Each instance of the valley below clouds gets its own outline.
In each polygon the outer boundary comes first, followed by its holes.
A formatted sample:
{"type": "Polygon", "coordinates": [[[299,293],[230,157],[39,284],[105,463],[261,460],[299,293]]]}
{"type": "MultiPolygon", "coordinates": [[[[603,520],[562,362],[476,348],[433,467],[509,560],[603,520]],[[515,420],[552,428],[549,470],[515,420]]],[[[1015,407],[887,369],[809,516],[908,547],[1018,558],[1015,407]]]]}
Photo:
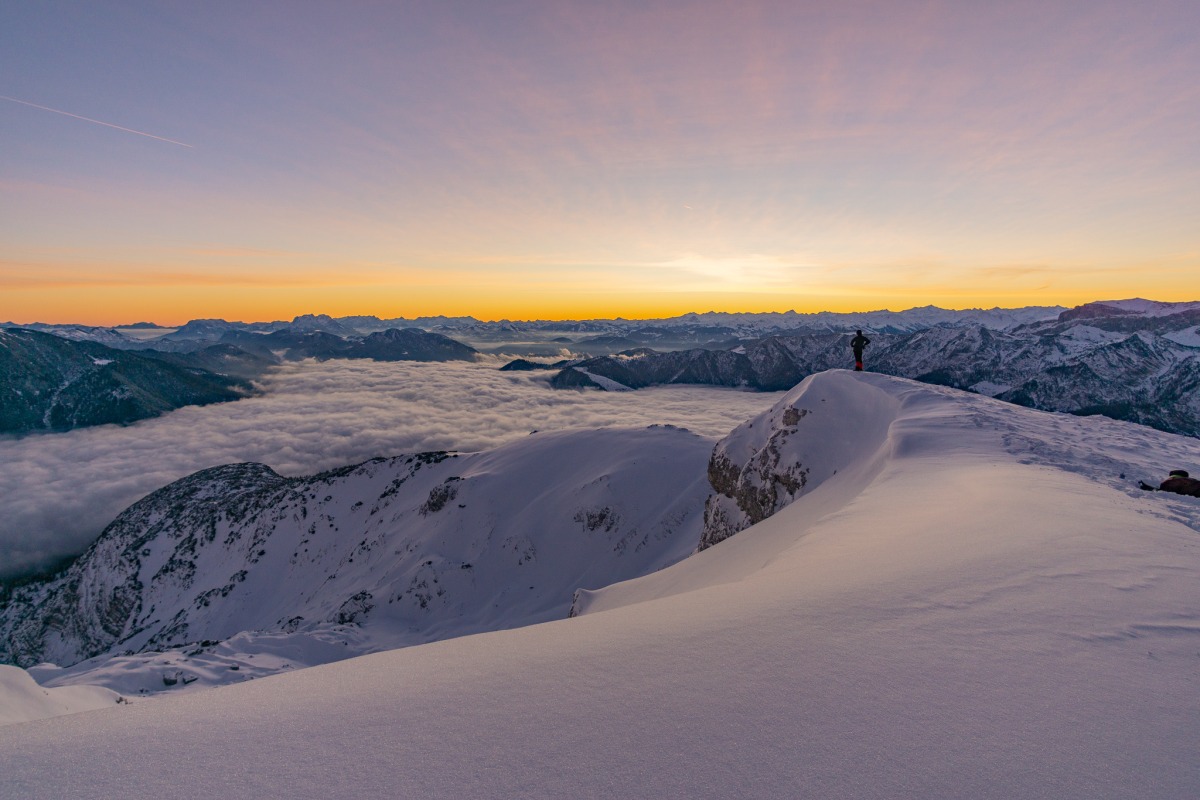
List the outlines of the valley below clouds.
{"type": "Polygon", "coordinates": [[[434,450],[481,451],[540,430],[672,424],[716,440],[747,419],[770,407],[780,395],[701,386],[664,386],[633,392],[558,391],[548,388],[549,373],[499,372],[500,359],[477,363],[438,363],[353,361],[303,362],[274,369],[260,381],[261,394],[232,403],[188,407],[125,427],[111,425],[0,440],[0,495],[7,503],[0,521],[0,578],[8,578],[44,568],[65,557],[82,552],[120,511],[146,494],[195,471],[220,464],[251,461],[264,463],[286,476],[305,475],[375,457],[434,450]]]}

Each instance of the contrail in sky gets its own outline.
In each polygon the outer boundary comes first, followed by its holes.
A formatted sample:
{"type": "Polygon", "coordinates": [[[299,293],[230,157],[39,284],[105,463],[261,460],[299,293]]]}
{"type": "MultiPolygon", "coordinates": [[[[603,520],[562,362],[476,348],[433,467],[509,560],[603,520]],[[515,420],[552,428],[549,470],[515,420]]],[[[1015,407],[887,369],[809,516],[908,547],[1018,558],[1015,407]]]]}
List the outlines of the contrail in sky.
{"type": "Polygon", "coordinates": [[[194,146],[185,143],[164,137],[98,120],[22,100],[0,95],[0,100],[4,100],[89,122],[127,132],[174,144],[190,148],[194,146]]]}

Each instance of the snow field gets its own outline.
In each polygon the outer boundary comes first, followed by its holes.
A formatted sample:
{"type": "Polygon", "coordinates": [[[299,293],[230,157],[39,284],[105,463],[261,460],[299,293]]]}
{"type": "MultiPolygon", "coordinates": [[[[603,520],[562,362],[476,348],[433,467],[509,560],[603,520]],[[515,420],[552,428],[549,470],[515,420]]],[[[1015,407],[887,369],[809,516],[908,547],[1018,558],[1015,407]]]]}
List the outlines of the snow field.
{"type": "Polygon", "coordinates": [[[206,692],[156,698],[124,708],[0,728],[0,797],[156,797],[180,791],[259,797],[607,798],[611,797],[768,798],[1180,798],[1200,795],[1200,692],[1200,521],[1185,499],[1136,492],[1110,474],[1114,467],[1200,457],[1200,443],[1127,425],[1041,414],[967,394],[880,376],[831,372],[808,379],[762,418],[825,401],[785,444],[800,453],[853,452],[853,457],[767,520],[662,571],[586,594],[582,617],[385,652],[206,692]],[[834,445],[864,408],[875,409],[867,427],[885,432],[834,445]]]}
{"type": "Polygon", "coordinates": [[[120,695],[111,690],[95,686],[70,686],[55,688],[48,688],[38,685],[28,672],[17,667],[8,665],[0,665],[0,726],[3,726],[108,707],[117,704],[120,695]]]}

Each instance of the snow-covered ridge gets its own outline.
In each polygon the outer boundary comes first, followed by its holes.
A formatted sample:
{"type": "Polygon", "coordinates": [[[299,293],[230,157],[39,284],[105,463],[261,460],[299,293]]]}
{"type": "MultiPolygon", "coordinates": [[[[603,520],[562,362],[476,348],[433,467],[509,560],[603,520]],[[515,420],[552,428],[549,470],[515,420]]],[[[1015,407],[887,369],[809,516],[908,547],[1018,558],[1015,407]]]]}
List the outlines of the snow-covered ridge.
{"type": "Polygon", "coordinates": [[[120,515],[61,579],[17,591],[0,614],[4,659],[27,667],[46,660],[65,667],[93,659],[69,671],[42,674],[54,683],[99,681],[129,693],[242,680],[261,672],[239,655],[273,650],[281,634],[307,644],[293,652],[292,667],[327,661],[332,641],[337,657],[566,616],[575,588],[600,586],[657,569],[686,556],[697,544],[708,487],[703,473],[711,442],[676,427],[536,434],[484,454],[433,453],[377,460],[308,478],[286,479],[260,464],[230,465],[199,472],[150,495],[120,515]],[[192,658],[145,657],[138,663],[109,663],[113,655],[172,651],[185,645],[192,658]],[[221,644],[246,631],[236,650],[221,644]]]}
{"type": "Polygon", "coordinates": [[[848,797],[893,798],[1133,797],[1168,800],[1200,794],[1194,759],[1200,700],[1194,689],[1200,618],[1200,505],[1192,498],[1138,491],[1132,480],[1200,462],[1198,441],[1126,423],[1038,412],[960,391],[886,376],[840,372],[818,373],[721,446],[750,489],[763,484],[744,470],[774,446],[779,460],[758,476],[788,476],[796,458],[813,467],[805,486],[776,495],[775,514],[662,571],[579,595],[576,618],[395,650],[200,693],[180,693],[86,715],[0,729],[0,768],[13,797],[75,796],[161,797],[165,787],[185,786],[196,794],[235,795],[254,789],[302,800],[351,793],[361,797],[848,797]],[[186,757],[162,757],[170,742],[186,742],[186,757]]]}
{"type": "MultiPolygon", "coordinates": [[[[835,370],[811,376],[779,400],[773,408],[739,426],[715,447],[708,468],[714,494],[709,497],[701,553],[660,573],[601,589],[578,592],[572,613],[576,616],[741,579],[774,560],[775,548],[790,547],[829,520],[841,530],[850,525],[864,537],[889,538],[898,530],[917,532],[930,516],[942,516],[950,534],[958,525],[985,528],[1004,541],[1036,531],[1077,527],[1081,499],[1069,496],[1069,506],[1053,511],[1056,489],[1039,490],[1035,484],[1084,479],[1091,487],[1077,493],[1104,499],[1101,507],[1120,507],[1123,520],[1102,526],[1107,535],[1124,536],[1123,523],[1140,530],[1178,524],[1183,543],[1200,541],[1200,503],[1191,498],[1140,491],[1135,476],[1148,476],[1156,484],[1171,468],[1200,465],[1200,441],[1099,417],[1081,418],[1026,409],[968,393],[875,374],[835,370]],[[976,495],[1003,495],[1011,490],[1009,509],[985,524],[955,512],[964,499],[976,495]],[[894,490],[866,516],[856,510],[883,485],[904,485],[898,496],[894,490]],[[1000,480],[994,491],[984,488],[1012,468],[1013,484],[1000,480]],[[1027,510],[1017,491],[1025,492],[1042,507],[1027,510]],[[1144,518],[1125,517],[1131,508],[1144,518]]],[[[1200,605],[1192,600],[1189,625],[1200,633],[1200,605]]],[[[867,563],[882,562],[864,552],[867,563]]],[[[1200,556],[1193,567],[1200,575],[1200,556]]]]}
{"type": "Polygon", "coordinates": [[[714,492],[706,503],[705,526],[699,547],[704,550],[769,517],[805,493],[810,492],[840,472],[842,481],[866,483],[879,458],[900,405],[895,395],[855,378],[852,374],[839,371],[800,384],[770,410],[738,427],[717,445],[709,460],[708,477],[714,492]]]}

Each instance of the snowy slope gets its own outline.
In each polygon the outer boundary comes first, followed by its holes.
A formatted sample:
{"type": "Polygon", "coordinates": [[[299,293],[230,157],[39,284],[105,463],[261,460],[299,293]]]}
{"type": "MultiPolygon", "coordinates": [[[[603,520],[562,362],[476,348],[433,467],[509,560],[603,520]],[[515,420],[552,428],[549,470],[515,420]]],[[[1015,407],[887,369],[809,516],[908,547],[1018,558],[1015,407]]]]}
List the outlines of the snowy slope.
{"type": "Polygon", "coordinates": [[[816,375],[725,448],[734,458],[753,457],[785,424],[788,452],[808,453],[821,475],[765,520],[659,573],[579,597],[579,618],[386,652],[205,692],[163,696],[124,708],[0,728],[0,797],[158,797],[176,794],[310,798],[466,797],[1179,798],[1200,796],[1200,693],[1200,502],[1132,489],[1129,478],[1200,463],[1197,441],[1123,423],[1042,413],[959,392],[878,375],[833,372],[816,375]],[[884,435],[849,436],[844,449],[831,442],[864,421],[884,435]],[[845,461],[836,473],[818,469],[817,461],[837,450],[845,461]],[[797,422],[787,408],[810,411],[797,422]]]}
{"type": "Polygon", "coordinates": [[[119,694],[108,689],[94,686],[72,686],[49,688],[39,685],[26,671],[14,666],[0,664],[0,726],[7,725],[109,707],[123,701],[119,694]]]}
{"type": "Polygon", "coordinates": [[[23,667],[49,660],[69,670],[32,670],[45,684],[98,683],[131,694],[226,683],[393,647],[565,617],[577,587],[596,588],[666,566],[690,554],[698,539],[707,487],[703,470],[712,442],[672,426],[537,434],[481,454],[434,453],[371,461],[309,478],[286,479],[260,464],[238,464],[204,470],[159,490],[126,510],[59,580],[19,589],[0,614],[1,653],[23,667]]]}

